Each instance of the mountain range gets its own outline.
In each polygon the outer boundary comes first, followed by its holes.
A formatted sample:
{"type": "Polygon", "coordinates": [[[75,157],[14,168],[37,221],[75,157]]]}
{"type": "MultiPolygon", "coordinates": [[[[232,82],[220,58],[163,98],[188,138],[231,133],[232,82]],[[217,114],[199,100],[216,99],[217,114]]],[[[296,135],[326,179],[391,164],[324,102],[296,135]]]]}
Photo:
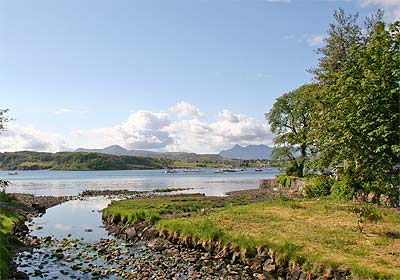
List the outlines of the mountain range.
{"type": "Polygon", "coordinates": [[[250,145],[246,147],[243,147],[239,145],[236,145],[230,149],[221,151],[219,154],[200,154],[184,152],[157,152],[145,150],[128,150],[118,145],[113,145],[102,149],[91,149],[79,148],[73,151],[76,152],[91,152],[115,155],[141,156],[144,157],[163,158],[180,159],[190,161],[199,161],[203,160],[214,161],[222,161],[226,158],[237,159],[249,160],[264,159],[270,159],[271,155],[272,148],[268,146],[264,145],[250,145]]]}
{"type": "Polygon", "coordinates": [[[265,159],[271,159],[271,153],[273,148],[266,145],[265,145],[259,144],[261,145],[250,145],[245,147],[238,145],[236,145],[230,149],[226,150],[222,150],[219,154],[221,156],[236,159],[248,160],[265,159]]]}

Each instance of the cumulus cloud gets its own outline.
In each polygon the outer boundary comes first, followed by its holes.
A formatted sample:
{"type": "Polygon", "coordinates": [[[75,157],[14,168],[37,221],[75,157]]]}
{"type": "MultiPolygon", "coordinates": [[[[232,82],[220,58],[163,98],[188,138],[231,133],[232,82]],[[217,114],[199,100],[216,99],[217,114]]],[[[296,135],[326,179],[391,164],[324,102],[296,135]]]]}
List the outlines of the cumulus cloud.
{"type": "Polygon", "coordinates": [[[180,102],[165,112],[140,111],[132,112],[127,121],[113,127],[88,130],[83,131],[79,130],[73,131],[74,135],[81,139],[84,147],[99,148],[111,145],[117,144],[128,149],[146,149],[166,151],[189,151],[201,153],[213,153],[230,147],[236,144],[246,145],[251,144],[272,144],[272,140],[273,136],[268,132],[268,128],[265,122],[243,115],[234,113],[228,110],[224,110],[220,112],[215,120],[210,122],[206,122],[201,119],[205,115],[195,106],[186,102],[180,102]]]}
{"type": "MultiPolygon", "coordinates": [[[[67,138],[72,140],[80,146],[87,148],[102,148],[113,145],[119,145],[128,149],[145,149],[159,151],[181,151],[203,153],[216,153],[223,149],[229,148],[236,144],[242,145],[257,144],[272,144],[273,136],[269,133],[269,129],[265,121],[230,111],[225,109],[218,113],[213,121],[205,121],[203,112],[195,106],[186,102],[182,101],[164,111],[159,112],[143,110],[133,111],[126,120],[114,126],[84,130],[74,130],[67,138]]],[[[60,135],[44,132],[29,126],[10,124],[5,131],[1,134],[0,151],[30,150],[55,152],[70,149],[67,144],[60,135]]]]}
{"type": "Polygon", "coordinates": [[[116,144],[123,146],[128,149],[158,149],[163,148],[172,143],[173,143],[173,140],[167,132],[162,130],[170,124],[170,120],[168,114],[160,112],[154,112],[141,110],[132,113],[129,117],[128,120],[120,124],[110,128],[102,128],[87,130],[74,130],[73,133],[77,137],[82,139],[86,147],[94,147],[99,148],[116,144]]]}
{"type": "Polygon", "coordinates": [[[36,151],[46,151],[51,152],[64,151],[69,149],[67,144],[60,135],[52,133],[44,132],[35,128],[31,126],[18,125],[14,124],[8,124],[6,130],[1,132],[0,150],[1,152],[8,151],[8,152],[15,151],[29,150],[36,151]]]}
{"type": "Polygon", "coordinates": [[[375,6],[384,10],[387,18],[392,21],[393,20],[399,20],[400,18],[400,1],[398,0],[359,0],[363,6],[375,6]]]}
{"type": "Polygon", "coordinates": [[[179,118],[194,117],[194,118],[201,119],[204,115],[204,113],[200,111],[197,107],[184,101],[181,101],[174,106],[169,109],[169,111],[176,113],[178,113],[177,114],[179,118]]]}

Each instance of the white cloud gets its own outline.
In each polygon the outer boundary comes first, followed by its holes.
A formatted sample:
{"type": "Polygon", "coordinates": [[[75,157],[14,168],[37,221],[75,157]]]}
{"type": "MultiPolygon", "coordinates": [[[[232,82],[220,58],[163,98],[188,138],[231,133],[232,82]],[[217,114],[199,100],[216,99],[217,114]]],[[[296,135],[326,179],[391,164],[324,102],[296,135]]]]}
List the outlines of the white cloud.
{"type": "Polygon", "coordinates": [[[168,145],[173,143],[173,139],[163,129],[171,123],[167,113],[155,112],[141,110],[132,113],[127,121],[110,128],[103,128],[87,130],[74,130],[73,134],[82,140],[86,148],[87,147],[93,147],[100,148],[116,144],[123,146],[128,149],[156,149],[163,148],[168,145]]]}
{"type": "Polygon", "coordinates": [[[0,145],[0,151],[4,152],[5,151],[11,152],[12,151],[20,151],[25,150],[42,151],[55,152],[68,150],[69,148],[67,144],[60,135],[55,134],[41,131],[31,126],[18,125],[14,124],[8,124],[6,130],[1,132],[0,137],[1,138],[0,145]]]}
{"type": "Polygon", "coordinates": [[[128,120],[119,125],[109,128],[102,128],[83,131],[79,130],[73,132],[76,137],[80,138],[82,142],[82,146],[90,148],[100,148],[111,145],[117,144],[129,149],[148,149],[166,151],[188,151],[202,153],[211,153],[218,152],[222,149],[228,148],[236,144],[246,145],[251,144],[272,144],[272,135],[268,133],[268,128],[265,122],[244,115],[236,114],[228,110],[223,110],[213,122],[206,122],[201,119],[205,114],[193,105],[182,101],[170,108],[167,112],[136,111],[131,114],[128,120]]]}
{"type": "MultiPolygon", "coordinates": [[[[214,120],[208,121],[203,120],[204,114],[198,107],[183,101],[164,111],[158,112],[142,110],[132,112],[126,120],[114,126],[84,130],[74,130],[69,137],[81,147],[90,148],[102,148],[116,144],[129,149],[146,149],[160,151],[187,151],[201,153],[215,153],[237,144],[243,145],[256,144],[272,144],[273,137],[269,132],[266,121],[225,110],[220,111],[214,120]]],[[[1,134],[0,151],[34,150],[55,152],[69,149],[67,144],[60,135],[44,132],[29,126],[10,124],[5,131],[1,134]]]]}
{"type": "Polygon", "coordinates": [[[202,112],[196,107],[184,101],[181,101],[174,106],[169,109],[172,112],[177,113],[178,117],[181,118],[192,117],[200,119],[204,116],[204,113],[202,112]]]}
{"type": "Polygon", "coordinates": [[[386,18],[390,20],[390,21],[395,20],[399,20],[400,18],[400,1],[398,0],[358,0],[360,1],[362,6],[375,6],[384,10],[386,18]]]}
{"type": "Polygon", "coordinates": [[[325,36],[323,35],[315,35],[313,36],[306,36],[306,39],[305,39],[308,45],[312,47],[315,46],[322,44],[324,40],[325,36]]]}

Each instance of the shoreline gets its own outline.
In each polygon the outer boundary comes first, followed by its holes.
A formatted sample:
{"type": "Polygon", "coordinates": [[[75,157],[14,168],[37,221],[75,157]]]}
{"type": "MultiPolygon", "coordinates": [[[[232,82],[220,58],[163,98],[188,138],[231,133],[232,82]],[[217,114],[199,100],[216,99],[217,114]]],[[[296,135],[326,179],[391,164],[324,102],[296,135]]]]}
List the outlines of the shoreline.
{"type": "Polygon", "coordinates": [[[13,193],[8,193],[8,195],[12,195],[16,200],[13,205],[8,206],[9,209],[18,213],[21,217],[19,223],[14,225],[14,234],[15,240],[9,244],[10,248],[10,256],[8,274],[8,278],[24,279],[28,279],[26,274],[19,271],[14,259],[17,254],[22,251],[31,251],[36,247],[40,246],[40,238],[30,235],[29,230],[25,223],[30,221],[33,217],[37,217],[44,214],[47,209],[61,204],[74,198],[70,196],[55,197],[57,196],[34,196],[33,194],[13,193]]]}

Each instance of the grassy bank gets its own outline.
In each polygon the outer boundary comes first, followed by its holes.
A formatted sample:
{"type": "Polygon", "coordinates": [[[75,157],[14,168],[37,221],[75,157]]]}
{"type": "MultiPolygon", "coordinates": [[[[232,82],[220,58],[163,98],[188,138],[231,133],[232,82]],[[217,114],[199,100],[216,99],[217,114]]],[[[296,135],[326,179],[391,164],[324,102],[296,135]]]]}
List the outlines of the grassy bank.
{"type": "Polygon", "coordinates": [[[0,191],[0,273],[1,279],[7,279],[8,275],[8,268],[10,257],[10,245],[13,240],[14,227],[22,221],[21,216],[17,214],[15,210],[8,207],[13,203],[13,199],[8,195],[0,191]]]}
{"type": "Polygon", "coordinates": [[[197,195],[187,194],[189,195],[170,196],[158,198],[143,198],[131,200],[113,201],[110,206],[103,210],[103,216],[107,218],[112,218],[116,223],[120,222],[125,223],[134,223],[139,220],[145,220],[153,224],[154,224],[162,218],[170,218],[184,216],[190,213],[201,211],[205,212],[215,208],[220,208],[229,205],[238,205],[246,203],[246,197],[237,197],[233,198],[219,197],[208,197],[201,195],[197,195]]]}
{"type": "Polygon", "coordinates": [[[103,214],[118,217],[122,221],[132,223],[139,219],[147,219],[164,231],[177,232],[181,235],[191,236],[198,239],[219,241],[227,245],[235,246],[242,250],[246,249],[250,255],[256,253],[256,248],[260,246],[266,246],[276,251],[281,261],[286,262],[293,260],[301,264],[304,270],[313,271],[321,265],[326,268],[332,268],[345,267],[350,269],[354,275],[363,277],[378,278],[400,279],[400,222],[400,215],[396,210],[382,208],[378,210],[384,218],[377,223],[366,225],[363,233],[359,233],[357,229],[357,220],[354,214],[348,212],[350,203],[327,200],[277,200],[241,205],[246,202],[246,197],[234,198],[188,197],[184,198],[147,199],[116,202],[106,209],[103,214]],[[202,211],[189,217],[184,217],[178,213],[193,212],[203,209],[224,207],[213,212],[202,211]]]}

